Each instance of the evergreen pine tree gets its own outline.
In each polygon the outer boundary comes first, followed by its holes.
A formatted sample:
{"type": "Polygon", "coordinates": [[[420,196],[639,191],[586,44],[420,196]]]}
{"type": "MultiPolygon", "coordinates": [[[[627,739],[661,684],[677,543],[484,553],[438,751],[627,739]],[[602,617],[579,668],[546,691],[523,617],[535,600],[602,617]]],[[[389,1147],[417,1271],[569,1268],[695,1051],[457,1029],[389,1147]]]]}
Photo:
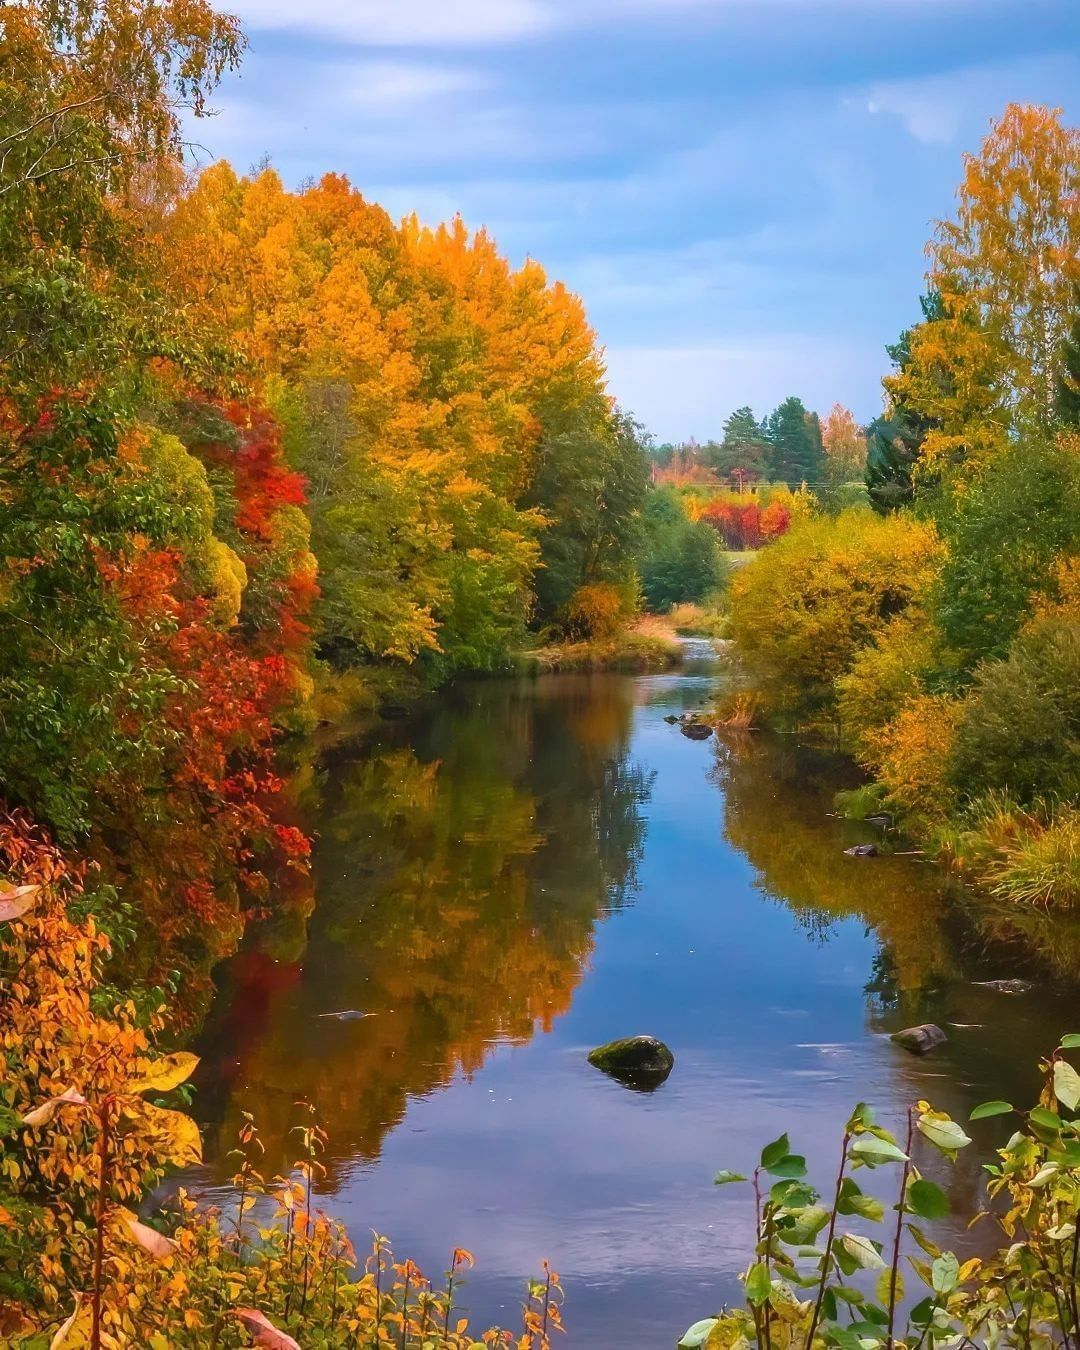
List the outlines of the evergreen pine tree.
{"type": "Polygon", "coordinates": [[[770,479],[776,482],[783,481],[793,488],[805,482],[811,485],[816,484],[822,476],[824,453],[820,423],[816,413],[809,413],[799,398],[794,396],[786,399],[768,418],[767,427],[769,444],[768,469],[770,479]]]}

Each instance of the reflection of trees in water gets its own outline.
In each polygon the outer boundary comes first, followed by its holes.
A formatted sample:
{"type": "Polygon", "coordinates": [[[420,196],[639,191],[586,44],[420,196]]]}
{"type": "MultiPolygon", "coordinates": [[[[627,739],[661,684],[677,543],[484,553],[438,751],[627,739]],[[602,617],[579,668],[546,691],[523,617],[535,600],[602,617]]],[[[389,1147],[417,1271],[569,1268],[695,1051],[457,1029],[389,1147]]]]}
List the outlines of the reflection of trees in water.
{"type": "Polygon", "coordinates": [[[730,843],[745,854],[758,873],[757,889],[788,906],[813,935],[823,940],[836,920],[857,916],[874,929],[888,951],[899,992],[917,991],[954,971],[954,959],[946,931],[946,912],[939,875],[907,858],[852,859],[842,850],[855,840],[850,825],[830,818],[833,794],[852,770],[842,757],[809,750],[785,739],[746,734],[720,738],[712,778],[725,793],[725,834],[730,843]]]}
{"type": "Polygon", "coordinates": [[[207,1043],[242,1053],[234,1075],[248,1086],[234,1101],[219,1078],[217,1114],[225,1117],[222,1153],[241,1109],[252,1110],[264,1130],[275,1166],[298,1097],[315,1102],[330,1132],[332,1157],[376,1156],[385,1133],[402,1118],[409,1099],[478,1069],[495,1041],[523,1042],[567,1009],[592,948],[595,920],[634,895],[645,830],[642,808],[652,782],[627,756],[632,706],[608,688],[601,699],[584,684],[562,681],[523,697],[497,684],[459,693],[452,704],[442,704],[408,741],[394,727],[372,751],[331,768],[325,778],[315,857],[318,901],[301,978],[291,985],[284,981],[270,998],[243,983],[265,979],[260,962],[235,963],[237,985],[207,1043]],[[239,1022],[262,999],[259,1033],[244,1038],[239,1022]],[[319,1015],[343,1009],[374,1015],[345,1022],[319,1015]]]}

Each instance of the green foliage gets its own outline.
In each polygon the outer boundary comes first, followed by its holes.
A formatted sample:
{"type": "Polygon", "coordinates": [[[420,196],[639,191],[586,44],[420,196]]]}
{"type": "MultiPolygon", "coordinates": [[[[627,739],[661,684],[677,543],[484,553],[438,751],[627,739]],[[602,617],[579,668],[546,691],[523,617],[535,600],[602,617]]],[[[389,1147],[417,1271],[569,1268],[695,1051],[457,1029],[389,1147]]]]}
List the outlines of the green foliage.
{"type": "Polygon", "coordinates": [[[715,530],[705,523],[690,521],[680,498],[669,488],[650,492],[646,499],[644,514],[645,547],[640,564],[641,588],[647,607],[654,612],[663,612],[677,604],[699,602],[722,586],[726,571],[715,530]]]}
{"type": "Polygon", "coordinates": [[[645,442],[642,430],[628,415],[610,416],[599,398],[577,408],[548,414],[533,486],[526,495],[526,504],[539,510],[550,521],[540,537],[540,567],[536,575],[537,618],[541,621],[562,621],[571,597],[581,586],[596,582],[626,583],[631,579],[641,539],[641,516],[647,489],[645,442]]]}
{"type": "MultiPolygon", "coordinates": [[[[1042,1069],[1046,1080],[1040,1100],[984,1170],[988,1174],[986,1211],[980,1217],[999,1228],[1001,1247],[965,1262],[941,1247],[915,1220],[934,1222],[950,1215],[949,1195],[921,1171],[927,1147],[951,1161],[973,1141],[959,1124],[922,1101],[910,1107],[902,1139],[876,1123],[870,1107],[859,1104],[845,1127],[834,1187],[825,1199],[802,1180],[802,1159],[792,1154],[786,1134],[764,1148],[752,1178],[756,1217],[753,1258],[743,1276],[746,1305],[696,1322],[678,1344],[720,1350],[747,1343],[776,1350],[908,1348],[961,1343],[1070,1345],[1080,1333],[1080,1291],[1075,1274],[1080,1253],[1080,1118],[1080,1075],[1063,1053],[1080,1045],[1080,1036],[1069,1035],[1042,1069]],[[861,1169],[889,1174],[893,1179],[895,1219],[875,1197],[865,1194],[854,1178],[861,1169]],[[852,1219],[885,1227],[878,1238],[852,1229],[852,1219]],[[913,1276],[924,1292],[918,1299],[907,1285],[913,1276]],[[872,1286],[862,1272],[878,1273],[872,1286]]],[[[975,1108],[972,1121],[1014,1112],[1009,1103],[996,1101],[975,1108]]],[[[718,1173],[717,1184],[744,1180],[737,1173],[718,1173]]]]}
{"type": "MultiPolygon", "coordinates": [[[[893,388],[887,378],[888,411],[874,420],[868,429],[866,480],[868,494],[873,507],[883,513],[897,509],[912,502],[914,494],[914,473],[926,435],[937,423],[923,412],[904,391],[902,383],[893,388]]],[[[886,347],[896,375],[902,378],[912,364],[911,343],[914,329],[906,329],[897,342],[886,347]]],[[[920,298],[923,324],[934,323],[944,317],[941,297],[934,291],[920,298]]]]}
{"type": "Polygon", "coordinates": [[[1018,637],[1004,660],[984,663],[976,669],[971,687],[963,700],[950,761],[950,774],[957,788],[975,797],[992,789],[1005,789],[1023,805],[1030,805],[1041,798],[1077,799],[1080,795],[1080,616],[1049,616],[1035,622],[1018,637]]]}
{"type": "Polygon", "coordinates": [[[1080,430],[1080,285],[1075,292],[1076,312],[1062,348],[1060,363],[1061,367],[1057,379],[1055,402],[1055,413],[1059,424],[1074,430],[1080,430]]]}
{"type": "Polygon", "coordinates": [[[956,653],[960,669],[970,671],[980,660],[1005,658],[1010,643],[1030,612],[1034,598],[1054,594],[1054,567],[1057,560],[1080,552],[1080,458],[1071,444],[1021,440],[1006,447],[973,481],[949,491],[937,516],[947,551],[935,608],[945,643],[956,653]]]}
{"type": "Polygon", "coordinates": [[[816,413],[808,412],[799,398],[793,396],[788,398],[770,414],[767,424],[769,446],[768,465],[769,477],[772,481],[786,482],[793,490],[804,482],[812,486],[819,482],[823,474],[825,458],[820,422],[816,413]]]}

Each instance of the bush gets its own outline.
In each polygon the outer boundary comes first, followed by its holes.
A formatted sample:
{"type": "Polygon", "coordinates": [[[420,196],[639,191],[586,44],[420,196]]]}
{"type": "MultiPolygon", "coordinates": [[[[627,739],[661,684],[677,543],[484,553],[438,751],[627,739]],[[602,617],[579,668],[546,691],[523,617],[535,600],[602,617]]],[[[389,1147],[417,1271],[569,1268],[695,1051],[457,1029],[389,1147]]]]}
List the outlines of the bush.
{"type": "Polygon", "coordinates": [[[570,633],[578,637],[596,639],[609,639],[621,630],[632,616],[636,607],[634,594],[627,588],[607,582],[599,582],[579,587],[572,596],[567,607],[567,626],[570,633]]]}
{"type": "Polygon", "coordinates": [[[1005,789],[1023,805],[1047,795],[1066,799],[1080,797],[1080,617],[1039,619],[1019,637],[1005,660],[985,664],[977,669],[972,687],[964,700],[950,763],[950,776],[955,786],[976,796],[990,789],[1005,789]]]}
{"type": "Polygon", "coordinates": [[[959,713],[958,702],[945,695],[922,694],[907,702],[896,717],[884,726],[865,734],[866,756],[892,803],[905,812],[928,822],[944,818],[955,803],[955,794],[947,772],[959,713]]]}
{"type": "Polygon", "coordinates": [[[833,711],[837,681],[851,669],[858,653],[882,633],[888,623],[926,595],[939,568],[940,546],[932,526],[903,517],[879,518],[865,511],[847,511],[835,518],[815,518],[795,527],[734,576],[731,588],[732,633],[749,673],[774,711],[799,715],[833,711]]]}
{"type": "Polygon", "coordinates": [[[866,752],[867,735],[879,729],[898,715],[907,701],[924,692],[925,679],[936,667],[936,634],[922,610],[909,611],[888,623],[873,642],[856,653],[849,671],[837,680],[838,710],[844,731],[852,737],[858,750],[866,752]]]}

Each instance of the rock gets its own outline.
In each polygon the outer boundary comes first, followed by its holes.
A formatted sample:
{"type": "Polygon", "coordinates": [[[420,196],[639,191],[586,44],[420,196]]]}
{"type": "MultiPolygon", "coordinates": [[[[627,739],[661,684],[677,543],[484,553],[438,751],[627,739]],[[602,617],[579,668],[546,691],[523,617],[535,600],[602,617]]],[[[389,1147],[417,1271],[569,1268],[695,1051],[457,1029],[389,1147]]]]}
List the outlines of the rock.
{"type": "Polygon", "coordinates": [[[1017,995],[1025,993],[1031,990],[1033,986],[1031,982],[1020,979],[1000,979],[974,982],[977,986],[987,988],[997,992],[1012,995],[1017,995]]]}
{"type": "Polygon", "coordinates": [[[878,855],[878,850],[875,844],[859,844],[843,850],[846,856],[861,858],[874,857],[878,855]]]}
{"type": "Polygon", "coordinates": [[[947,1041],[947,1035],[936,1024],[925,1024],[905,1029],[891,1035],[891,1040],[913,1053],[922,1055],[947,1041]]]}
{"type": "Polygon", "coordinates": [[[409,717],[409,709],[403,705],[390,703],[381,705],[378,710],[379,716],[387,720],[400,720],[409,717]]]}
{"type": "Polygon", "coordinates": [[[674,1066],[674,1055],[667,1045],[652,1036],[638,1035],[607,1043],[592,1050],[588,1056],[588,1062],[627,1086],[643,1091],[652,1091],[664,1082],[674,1066]]]}
{"type": "Polygon", "coordinates": [[[686,722],[680,728],[683,735],[692,740],[706,740],[714,734],[712,727],[702,723],[696,722],[686,722]]]}
{"type": "Polygon", "coordinates": [[[669,714],[663,718],[664,722],[668,724],[674,724],[679,721],[679,717],[674,714],[669,714]]]}

